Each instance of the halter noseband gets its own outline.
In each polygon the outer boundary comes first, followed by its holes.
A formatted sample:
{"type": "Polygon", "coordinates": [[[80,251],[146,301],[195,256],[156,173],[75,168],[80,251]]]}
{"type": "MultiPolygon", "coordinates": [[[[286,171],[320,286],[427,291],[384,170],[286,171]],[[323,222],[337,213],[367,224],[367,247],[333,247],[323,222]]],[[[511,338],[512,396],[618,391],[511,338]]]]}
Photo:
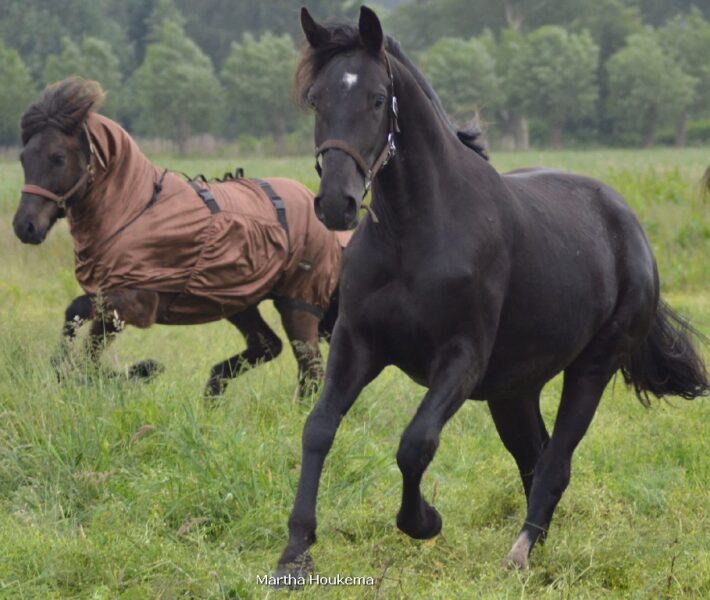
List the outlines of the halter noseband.
{"type": "Polygon", "coordinates": [[[394,79],[389,58],[387,52],[383,50],[384,59],[390,84],[391,98],[389,109],[389,124],[387,142],[374,162],[370,167],[357,149],[347,142],[339,139],[328,139],[318,146],[315,151],[315,168],[319,176],[322,176],[322,167],[320,163],[321,156],[329,149],[337,149],[346,153],[354,160],[365,179],[365,188],[363,196],[367,193],[374,179],[378,173],[396,154],[395,134],[400,132],[398,117],[398,104],[394,86],[394,79]]]}
{"type": "Polygon", "coordinates": [[[68,191],[61,195],[55,193],[40,186],[33,184],[26,184],[21,188],[21,192],[39,196],[55,202],[63,211],[66,207],[66,201],[88,181],[93,181],[94,171],[93,158],[96,158],[103,169],[106,169],[106,165],[96,149],[85,121],[82,125],[89,145],[90,154],[88,163],[83,173],[78,180],[68,191]]]}

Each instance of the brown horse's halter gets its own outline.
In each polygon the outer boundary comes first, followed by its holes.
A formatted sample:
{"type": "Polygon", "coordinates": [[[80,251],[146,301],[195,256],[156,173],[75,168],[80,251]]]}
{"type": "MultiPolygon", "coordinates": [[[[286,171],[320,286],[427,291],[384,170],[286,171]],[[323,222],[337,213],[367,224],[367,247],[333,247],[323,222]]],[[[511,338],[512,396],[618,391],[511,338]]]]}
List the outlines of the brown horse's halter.
{"type": "MultiPolygon", "coordinates": [[[[398,104],[394,86],[394,79],[389,58],[387,52],[383,51],[384,59],[390,83],[391,99],[389,110],[389,123],[387,140],[385,145],[371,167],[368,164],[359,151],[346,141],[338,139],[328,139],[318,146],[315,151],[315,168],[320,178],[322,174],[322,168],[320,161],[323,154],[329,149],[338,149],[349,155],[354,160],[365,179],[365,186],[363,197],[367,194],[375,177],[379,172],[396,154],[395,134],[400,132],[398,117],[398,104]]],[[[360,205],[371,214],[373,221],[377,223],[378,219],[370,207],[364,203],[360,205]]]]}
{"type": "Polygon", "coordinates": [[[99,163],[105,171],[106,165],[94,146],[89,130],[85,121],[83,127],[89,145],[90,157],[84,172],[78,180],[68,191],[61,195],[55,193],[40,186],[33,184],[26,184],[21,188],[21,192],[39,196],[55,202],[63,211],[66,207],[66,201],[88,181],[90,184],[93,179],[95,171],[94,172],[93,158],[96,158],[99,163]]]}

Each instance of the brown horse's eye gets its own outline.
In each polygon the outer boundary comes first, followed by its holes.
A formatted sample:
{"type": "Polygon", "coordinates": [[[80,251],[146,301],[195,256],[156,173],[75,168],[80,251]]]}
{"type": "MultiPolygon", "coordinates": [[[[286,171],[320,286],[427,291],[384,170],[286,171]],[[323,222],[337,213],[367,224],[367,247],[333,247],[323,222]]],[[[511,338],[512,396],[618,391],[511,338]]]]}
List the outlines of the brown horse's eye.
{"type": "Polygon", "coordinates": [[[384,95],[377,95],[375,99],[375,108],[381,108],[384,104],[386,99],[384,95]]]}
{"type": "Polygon", "coordinates": [[[306,99],[306,102],[309,107],[314,110],[316,109],[316,103],[315,98],[311,95],[309,94],[306,99]]]}
{"type": "Polygon", "coordinates": [[[50,157],[50,161],[51,161],[53,165],[60,166],[64,165],[65,161],[66,158],[64,154],[52,154],[50,157]]]}

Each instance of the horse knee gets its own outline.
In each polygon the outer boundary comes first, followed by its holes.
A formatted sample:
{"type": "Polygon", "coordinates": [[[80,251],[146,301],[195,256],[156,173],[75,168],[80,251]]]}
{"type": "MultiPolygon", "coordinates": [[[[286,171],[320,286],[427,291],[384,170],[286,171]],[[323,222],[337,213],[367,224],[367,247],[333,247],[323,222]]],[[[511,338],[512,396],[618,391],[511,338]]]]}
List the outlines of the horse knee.
{"type": "Polygon", "coordinates": [[[422,430],[408,429],[403,435],[397,453],[397,462],[401,472],[416,474],[424,471],[433,458],[437,448],[439,440],[437,434],[428,430],[422,430]]]}
{"type": "Polygon", "coordinates": [[[334,440],[339,420],[317,406],[309,415],[304,426],[302,438],[303,451],[319,454],[326,454],[330,449],[334,440]]]}

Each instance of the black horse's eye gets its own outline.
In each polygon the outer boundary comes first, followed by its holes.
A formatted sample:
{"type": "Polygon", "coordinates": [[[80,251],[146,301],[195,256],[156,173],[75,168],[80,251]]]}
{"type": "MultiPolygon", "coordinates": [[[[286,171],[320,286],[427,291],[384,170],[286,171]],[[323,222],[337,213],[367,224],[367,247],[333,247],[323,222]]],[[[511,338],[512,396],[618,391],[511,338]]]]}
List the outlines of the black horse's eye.
{"type": "Polygon", "coordinates": [[[66,158],[64,154],[53,154],[51,155],[50,156],[50,160],[52,164],[58,166],[62,166],[64,163],[66,158]]]}
{"type": "Polygon", "coordinates": [[[375,108],[381,108],[384,104],[386,99],[384,95],[377,95],[375,99],[375,108]]]}
{"type": "Polygon", "coordinates": [[[316,108],[316,103],[315,98],[311,95],[309,94],[306,99],[307,104],[310,108],[315,110],[316,108]]]}

